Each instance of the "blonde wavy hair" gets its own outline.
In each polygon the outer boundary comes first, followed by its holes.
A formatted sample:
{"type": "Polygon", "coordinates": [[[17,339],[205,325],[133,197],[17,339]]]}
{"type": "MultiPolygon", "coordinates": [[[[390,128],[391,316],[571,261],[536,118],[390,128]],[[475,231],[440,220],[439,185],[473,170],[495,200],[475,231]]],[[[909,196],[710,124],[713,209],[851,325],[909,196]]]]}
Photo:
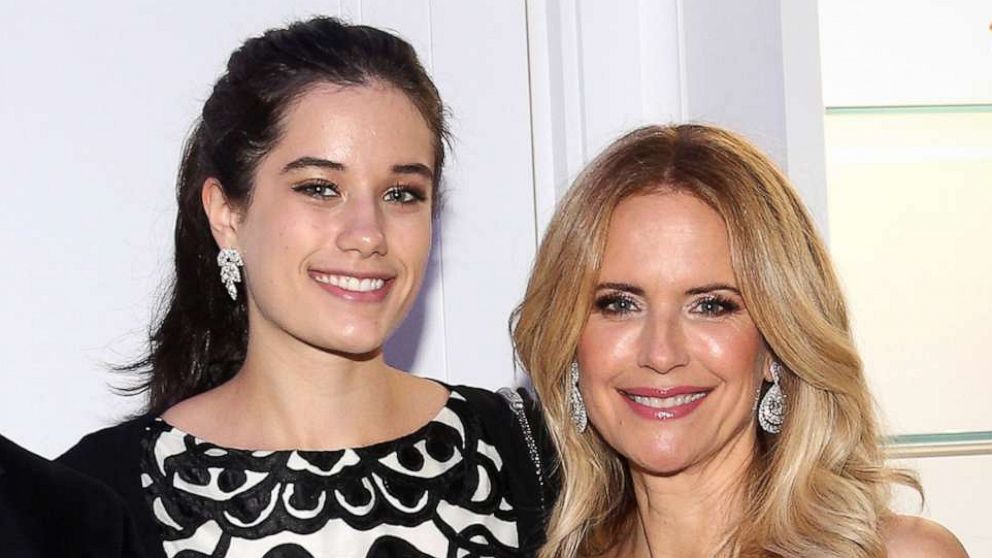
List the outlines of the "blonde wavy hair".
{"type": "Polygon", "coordinates": [[[729,556],[878,557],[886,555],[879,525],[888,515],[889,486],[894,482],[922,490],[913,474],[885,467],[874,407],[851,336],[845,302],[826,250],[797,194],[772,162],[746,140],[728,131],[704,125],[639,128],[617,140],[587,166],[558,207],[541,244],[524,299],[512,316],[513,339],[518,359],[529,374],[544,409],[550,433],[560,453],[561,488],[539,558],[598,556],[613,549],[637,527],[635,503],[626,462],[591,429],[579,435],[570,422],[567,372],[589,313],[612,212],[622,200],[633,196],[675,190],[693,194],[717,211],[727,225],[734,272],[748,311],[772,353],[783,364],[782,387],[789,405],[782,433],[772,437],[759,430],[754,462],[744,493],[743,519],[735,531],[728,533],[720,552],[729,556]]]}

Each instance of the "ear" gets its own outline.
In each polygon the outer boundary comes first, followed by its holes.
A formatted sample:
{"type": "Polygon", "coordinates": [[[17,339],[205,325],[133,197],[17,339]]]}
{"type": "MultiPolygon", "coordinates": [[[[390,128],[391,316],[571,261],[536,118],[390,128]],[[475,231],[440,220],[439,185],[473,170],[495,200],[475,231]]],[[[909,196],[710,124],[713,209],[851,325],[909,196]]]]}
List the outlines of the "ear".
{"type": "Polygon", "coordinates": [[[773,381],[771,370],[772,365],[776,358],[774,354],[766,348],[764,357],[760,359],[761,365],[762,366],[761,373],[762,378],[765,382],[772,383],[773,381]]]}
{"type": "Polygon", "coordinates": [[[772,358],[770,358],[765,361],[762,372],[762,378],[765,382],[772,383],[773,379],[771,373],[772,358]]]}
{"type": "Polygon", "coordinates": [[[238,225],[240,221],[240,212],[228,200],[225,195],[221,184],[216,178],[210,177],[204,181],[201,191],[201,201],[210,225],[212,235],[220,248],[238,248],[237,235],[238,225]]]}

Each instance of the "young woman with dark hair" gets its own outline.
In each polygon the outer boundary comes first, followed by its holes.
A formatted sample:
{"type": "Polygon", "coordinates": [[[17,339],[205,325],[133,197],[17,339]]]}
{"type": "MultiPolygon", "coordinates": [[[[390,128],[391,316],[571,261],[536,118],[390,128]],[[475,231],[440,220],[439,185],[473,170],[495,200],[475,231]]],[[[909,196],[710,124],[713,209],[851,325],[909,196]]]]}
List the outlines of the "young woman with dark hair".
{"type": "Polygon", "coordinates": [[[149,354],[128,369],[142,374],[149,401],[142,417],[87,436],[60,460],[104,481],[125,497],[150,556],[525,556],[539,547],[548,487],[538,455],[543,451],[542,429],[519,395],[444,385],[391,368],[383,360],[382,345],[415,301],[427,263],[445,153],[446,131],[442,101],[409,44],[387,32],[318,17],[247,40],[229,59],[186,146],[178,180],[174,279],[166,311],[153,330],[149,354]]]}

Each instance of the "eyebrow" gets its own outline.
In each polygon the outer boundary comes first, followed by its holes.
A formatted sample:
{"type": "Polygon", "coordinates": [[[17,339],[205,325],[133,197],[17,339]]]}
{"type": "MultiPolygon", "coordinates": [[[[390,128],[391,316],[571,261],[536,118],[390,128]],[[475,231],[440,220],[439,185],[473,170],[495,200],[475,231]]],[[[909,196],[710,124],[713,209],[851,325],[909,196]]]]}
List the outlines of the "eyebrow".
{"type": "MultiPolygon", "coordinates": [[[[724,290],[732,292],[740,296],[741,294],[737,288],[727,284],[719,283],[714,283],[692,288],[686,291],[686,295],[694,295],[708,293],[715,291],[724,290]]],[[[625,283],[618,283],[608,282],[597,285],[597,290],[606,289],[627,292],[636,296],[644,296],[645,290],[637,286],[625,283]]]]}
{"type": "Polygon", "coordinates": [[[606,289],[627,292],[636,296],[644,296],[645,292],[642,288],[626,283],[616,283],[609,282],[605,283],[601,283],[597,286],[597,290],[606,289]]]}
{"type": "Polygon", "coordinates": [[[714,283],[690,289],[686,291],[686,295],[691,295],[702,294],[722,290],[729,291],[741,296],[740,292],[737,288],[727,284],[718,283],[714,283]]]}
{"type": "MultiPolygon", "coordinates": [[[[294,160],[284,166],[281,173],[285,173],[294,170],[312,167],[343,171],[347,168],[344,164],[323,158],[306,156],[294,160]]],[[[432,181],[434,180],[434,173],[432,169],[426,165],[419,163],[409,163],[403,164],[393,165],[391,169],[394,174],[413,174],[421,176],[432,181]]]]}
{"type": "Polygon", "coordinates": [[[341,171],[345,170],[345,166],[341,163],[322,158],[305,156],[294,160],[284,166],[281,173],[285,173],[297,169],[312,167],[324,168],[341,171]]]}
{"type": "Polygon", "coordinates": [[[425,165],[420,163],[407,163],[409,164],[394,165],[392,168],[393,173],[400,174],[412,174],[419,175],[429,180],[434,181],[434,173],[432,169],[425,165]]]}

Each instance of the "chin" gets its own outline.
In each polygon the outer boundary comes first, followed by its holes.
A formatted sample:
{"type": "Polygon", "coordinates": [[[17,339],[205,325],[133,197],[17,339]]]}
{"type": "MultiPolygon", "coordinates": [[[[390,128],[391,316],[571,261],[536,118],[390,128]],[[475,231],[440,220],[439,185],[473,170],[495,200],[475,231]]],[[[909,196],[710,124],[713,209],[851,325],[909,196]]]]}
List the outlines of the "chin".
{"type": "Polygon", "coordinates": [[[378,336],[372,339],[351,339],[343,340],[339,339],[333,340],[329,340],[323,346],[327,351],[360,357],[367,355],[374,355],[381,351],[383,344],[383,338],[378,336]]]}
{"type": "Polygon", "coordinates": [[[332,329],[328,328],[323,331],[331,331],[335,332],[329,334],[309,336],[303,336],[299,338],[306,343],[325,352],[357,357],[360,359],[364,356],[373,356],[380,351],[384,343],[384,334],[376,328],[354,328],[346,336],[341,333],[342,328],[339,323],[332,329]]]}
{"type": "Polygon", "coordinates": [[[683,470],[688,466],[690,449],[686,447],[677,440],[652,438],[638,441],[629,440],[624,443],[625,449],[633,451],[618,451],[627,461],[632,469],[637,469],[649,474],[662,476],[675,474],[683,470]]]}
{"type": "Polygon", "coordinates": [[[665,454],[658,453],[628,457],[627,460],[632,470],[639,470],[650,475],[659,476],[669,476],[677,474],[687,468],[688,463],[684,456],[671,454],[665,454]]]}

